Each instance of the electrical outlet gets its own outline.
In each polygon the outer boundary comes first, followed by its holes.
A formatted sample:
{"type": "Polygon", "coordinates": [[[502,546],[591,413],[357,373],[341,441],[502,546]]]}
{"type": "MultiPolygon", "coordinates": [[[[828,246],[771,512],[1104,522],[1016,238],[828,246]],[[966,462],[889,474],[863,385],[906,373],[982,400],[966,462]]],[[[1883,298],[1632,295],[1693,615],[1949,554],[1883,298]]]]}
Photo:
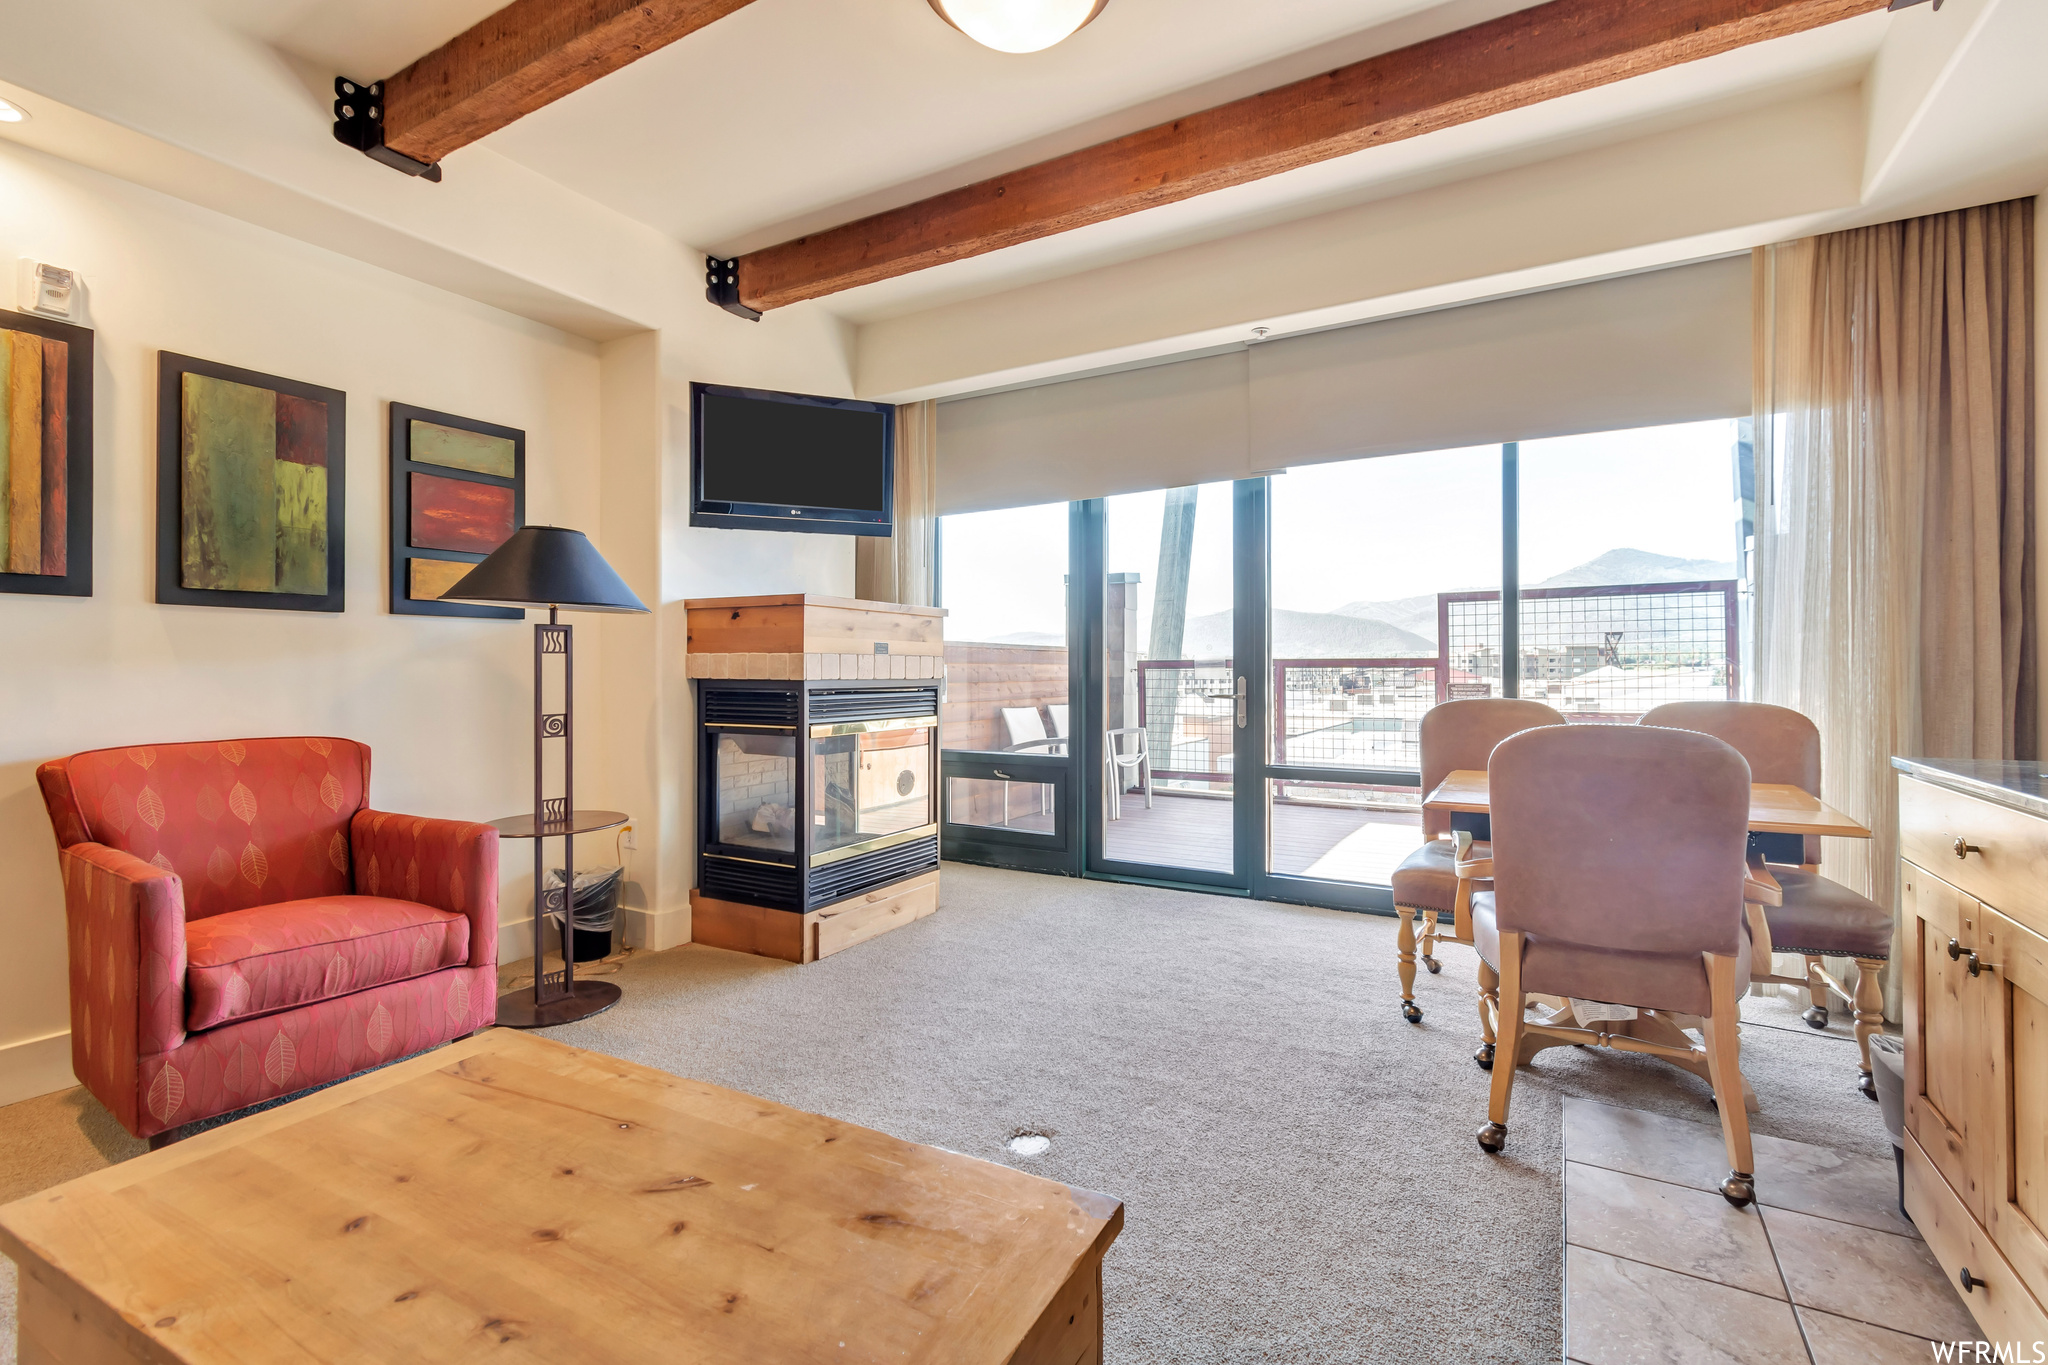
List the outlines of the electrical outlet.
{"type": "Polygon", "coordinates": [[[637,850],[637,842],[634,827],[629,824],[622,827],[620,838],[622,847],[627,850],[637,850]]]}

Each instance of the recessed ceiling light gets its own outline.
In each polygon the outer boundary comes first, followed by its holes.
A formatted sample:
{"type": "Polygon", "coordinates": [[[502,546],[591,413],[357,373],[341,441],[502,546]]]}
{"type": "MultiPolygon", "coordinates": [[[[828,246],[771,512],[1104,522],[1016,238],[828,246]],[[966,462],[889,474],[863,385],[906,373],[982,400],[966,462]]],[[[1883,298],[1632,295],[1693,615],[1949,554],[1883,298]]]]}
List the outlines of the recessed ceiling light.
{"type": "Polygon", "coordinates": [[[0,99],[0,123],[18,123],[26,121],[30,117],[26,111],[18,106],[4,99],[0,99]]]}
{"type": "Polygon", "coordinates": [[[928,0],[935,11],[950,24],[983,46],[1007,53],[1033,53],[1056,45],[1089,23],[1105,6],[1108,0],[928,0]]]}

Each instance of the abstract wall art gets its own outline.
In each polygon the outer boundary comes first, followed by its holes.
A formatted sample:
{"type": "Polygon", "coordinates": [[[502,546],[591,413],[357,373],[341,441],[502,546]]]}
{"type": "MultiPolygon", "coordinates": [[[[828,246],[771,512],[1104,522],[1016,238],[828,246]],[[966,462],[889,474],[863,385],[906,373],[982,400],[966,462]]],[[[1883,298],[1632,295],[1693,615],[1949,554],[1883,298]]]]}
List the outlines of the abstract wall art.
{"type": "Polygon", "coordinates": [[[391,609],[394,613],[524,620],[523,610],[439,600],[443,594],[524,523],[525,432],[396,402],[390,404],[390,467],[391,609]]]}
{"type": "Polygon", "coordinates": [[[92,590],[92,331],[32,315],[0,311],[0,592],[90,597],[92,590]]]}
{"type": "Polygon", "coordinates": [[[345,395],[340,391],[165,352],[159,352],[157,596],[158,603],[337,612],[345,607],[345,395]]]}

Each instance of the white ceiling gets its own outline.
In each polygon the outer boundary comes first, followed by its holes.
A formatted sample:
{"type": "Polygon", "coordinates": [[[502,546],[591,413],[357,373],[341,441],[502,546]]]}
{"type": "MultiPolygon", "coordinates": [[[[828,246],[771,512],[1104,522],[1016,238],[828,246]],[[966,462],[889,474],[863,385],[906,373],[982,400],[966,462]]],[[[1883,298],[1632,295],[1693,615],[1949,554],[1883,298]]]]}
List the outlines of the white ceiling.
{"type": "MultiPolygon", "coordinates": [[[[922,0],[757,0],[730,16],[489,137],[483,146],[693,247],[727,254],[766,245],[1527,6],[1527,0],[1116,0],[1091,26],[1048,52],[1017,57],[982,49],[941,21],[922,0]]],[[[872,321],[1371,199],[1860,80],[1891,21],[1880,13],[1060,236],[832,297],[824,306],[853,322],[872,321]]],[[[225,25],[323,71],[371,80],[387,75],[500,6],[501,0],[196,0],[225,25]]],[[[447,160],[448,176],[463,175],[461,151],[447,160]]]]}

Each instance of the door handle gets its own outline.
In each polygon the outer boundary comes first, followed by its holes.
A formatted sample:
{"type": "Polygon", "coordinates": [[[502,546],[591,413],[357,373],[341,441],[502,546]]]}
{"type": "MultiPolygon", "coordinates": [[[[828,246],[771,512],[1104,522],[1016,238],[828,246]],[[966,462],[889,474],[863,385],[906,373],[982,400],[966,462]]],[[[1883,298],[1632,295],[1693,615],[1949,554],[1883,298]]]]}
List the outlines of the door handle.
{"type": "Polygon", "coordinates": [[[1235,720],[1238,728],[1245,728],[1247,724],[1247,683],[1243,674],[1236,677],[1235,701],[1235,720]]]}

